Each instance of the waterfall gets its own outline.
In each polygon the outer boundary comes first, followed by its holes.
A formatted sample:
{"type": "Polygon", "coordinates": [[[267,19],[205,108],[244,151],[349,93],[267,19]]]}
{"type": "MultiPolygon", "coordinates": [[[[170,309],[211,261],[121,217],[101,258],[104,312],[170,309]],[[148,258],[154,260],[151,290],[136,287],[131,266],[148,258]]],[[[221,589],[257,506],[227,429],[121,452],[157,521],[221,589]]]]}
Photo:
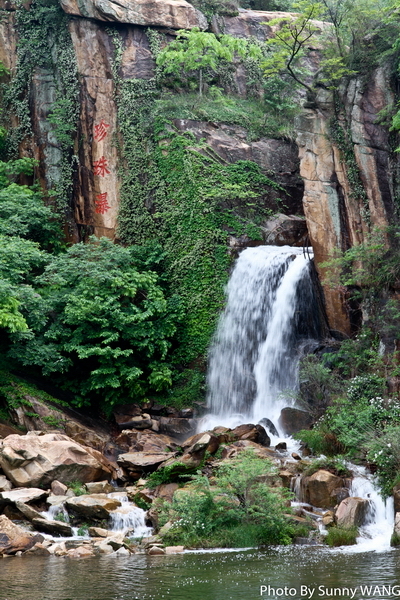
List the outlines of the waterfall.
{"type": "Polygon", "coordinates": [[[390,542],[394,524],[394,503],[393,498],[388,498],[385,503],[379,491],[374,484],[374,479],[365,467],[351,465],[354,476],[351,487],[350,495],[368,500],[370,505],[365,524],[359,528],[359,532],[360,536],[357,540],[357,551],[386,551],[390,549],[390,542]]]}
{"type": "Polygon", "coordinates": [[[115,510],[110,512],[110,529],[114,532],[122,532],[126,534],[129,532],[129,537],[138,538],[149,537],[154,530],[146,525],[146,512],[142,509],[136,506],[130,502],[126,494],[113,493],[109,495],[121,502],[121,506],[115,510]]]}
{"type": "Polygon", "coordinates": [[[227,305],[221,317],[210,352],[208,379],[208,405],[210,413],[202,424],[202,429],[222,425],[232,427],[245,422],[258,422],[265,418],[270,419],[279,430],[278,420],[282,408],[293,404],[298,378],[298,364],[302,347],[306,342],[319,337],[319,321],[310,274],[310,262],[300,248],[267,246],[260,246],[253,248],[248,248],[240,254],[227,287],[227,305]]]}

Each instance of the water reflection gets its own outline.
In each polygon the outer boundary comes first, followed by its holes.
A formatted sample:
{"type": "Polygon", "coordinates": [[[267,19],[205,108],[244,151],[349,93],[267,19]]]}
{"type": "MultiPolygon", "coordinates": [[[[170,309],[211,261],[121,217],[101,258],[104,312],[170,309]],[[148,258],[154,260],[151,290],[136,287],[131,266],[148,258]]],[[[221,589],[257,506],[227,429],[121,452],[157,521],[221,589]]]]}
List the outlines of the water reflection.
{"type": "MultiPolygon", "coordinates": [[[[272,599],[291,597],[296,600],[328,598],[329,589],[357,588],[353,600],[364,600],[368,597],[380,597],[376,593],[369,596],[361,593],[360,586],[394,586],[400,583],[400,552],[352,554],[321,548],[290,547],[269,549],[265,551],[240,551],[236,553],[210,553],[152,557],[142,556],[121,557],[111,556],[79,560],[64,558],[30,557],[10,558],[0,560],[0,600],[254,600],[262,597],[272,599]],[[291,589],[290,597],[282,595],[280,589],[286,587],[291,589]],[[302,585],[314,590],[312,596],[307,596],[302,585]],[[261,597],[259,588],[266,585],[267,591],[261,597]],[[276,594],[268,593],[268,586],[276,590],[276,594]]],[[[341,594],[336,592],[335,597],[348,597],[345,592],[341,594]]],[[[381,597],[388,599],[388,595],[382,593],[381,597]]],[[[391,598],[399,597],[392,593],[391,598]]]]}

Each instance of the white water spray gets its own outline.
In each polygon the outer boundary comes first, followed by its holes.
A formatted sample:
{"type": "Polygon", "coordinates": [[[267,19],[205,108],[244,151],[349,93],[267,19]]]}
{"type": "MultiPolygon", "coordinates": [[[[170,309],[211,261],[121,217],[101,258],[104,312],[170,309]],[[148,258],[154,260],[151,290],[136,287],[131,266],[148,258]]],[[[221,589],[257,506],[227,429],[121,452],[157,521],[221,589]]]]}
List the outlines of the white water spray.
{"type": "Polygon", "coordinates": [[[121,506],[110,513],[110,529],[115,532],[121,532],[126,533],[130,532],[128,536],[135,538],[140,538],[147,537],[152,535],[153,529],[147,526],[145,521],[146,513],[144,510],[132,504],[129,500],[126,495],[114,493],[110,495],[121,502],[121,506]]]}
{"type": "Polygon", "coordinates": [[[309,269],[309,260],[300,248],[267,246],[259,246],[255,248],[248,248],[240,254],[227,287],[227,306],[220,320],[211,350],[208,377],[208,404],[210,412],[201,424],[202,429],[209,429],[217,425],[232,427],[245,422],[258,422],[265,418],[271,419],[279,433],[278,419],[282,408],[293,404],[293,393],[297,388],[299,352],[301,345],[307,340],[317,337],[318,321],[317,311],[313,310],[314,301],[309,269]]]}

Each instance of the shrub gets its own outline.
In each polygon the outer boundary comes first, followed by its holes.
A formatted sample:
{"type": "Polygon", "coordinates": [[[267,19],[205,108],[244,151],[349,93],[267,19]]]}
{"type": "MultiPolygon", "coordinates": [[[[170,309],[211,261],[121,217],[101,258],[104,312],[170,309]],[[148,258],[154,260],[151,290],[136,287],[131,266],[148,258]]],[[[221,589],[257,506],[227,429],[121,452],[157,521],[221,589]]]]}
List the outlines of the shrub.
{"type": "Polygon", "coordinates": [[[330,528],[326,537],[325,538],[326,543],[331,547],[334,547],[346,545],[352,545],[356,544],[356,540],[358,535],[358,530],[356,526],[345,528],[347,527],[335,526],[330,528]]]}
{"type": "Polygon", "coordinates": [[[353,472],[348,468],[344,459],[340,457],[336,457],[334,458],[322,458],[312,461],[313,462],[304,469],[304,474],[309,476],[321,469],[328,471],[340,477],[351,477],[353,472]]]}
{"type": "Polygon", "coordinates": [[[286,506],[288,494],[280,488],[271,488],[265,483],[266,479],[277,473],[269,460],[259,458],[251,451],[243,451],[238,457],[221,465],[216,472],[212,488],[208,479],[202,476],[195,477],[191,486],[182,490],[174,496],[172,503],[164,503],[161,510],[160,524],[172,519],[173,525],[164,537],[166,543],[194,546],[235,546],[289,543],[292,535],[292,529],[284,513],[289,510],[286,506]]]}
{"type": "Polygon", "coordinates": [[[396,425],[392,425],[387,427],[385,431],[380,436],[373,439],[366,443],[367,457],[370,462],[376,465],[377,469],[377,479],[385,498],[393,494],[393,487],[398,481],[400,469],[400,426],[396,425]]]}

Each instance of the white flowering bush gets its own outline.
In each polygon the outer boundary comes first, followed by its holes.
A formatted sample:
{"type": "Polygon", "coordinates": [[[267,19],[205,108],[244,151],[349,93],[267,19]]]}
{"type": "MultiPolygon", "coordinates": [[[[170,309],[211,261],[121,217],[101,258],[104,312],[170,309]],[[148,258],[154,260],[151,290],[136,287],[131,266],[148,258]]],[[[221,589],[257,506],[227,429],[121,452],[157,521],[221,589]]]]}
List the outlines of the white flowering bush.
{"type": "Polygon", "coordinates": [[[375,464],[377,468],[377,476],[378,482],[385,496],[391,496],[393,487],[398,481],[400,477],[400,426],[393,425],[386,428],[381,436],[370,441],[367,446],[368,450],[367,457],[370,462],[375,464]]]}
{"type": "Polygon", "coordinates": [[[367,375],[359,375],[351,379],[347,387],[347,397],[349,401],[356,402],[362,399],[366,399],[368,400],[377,394],[383,394],[385,387],[385,380],[377,375],[373,374],[367,375]]]}

